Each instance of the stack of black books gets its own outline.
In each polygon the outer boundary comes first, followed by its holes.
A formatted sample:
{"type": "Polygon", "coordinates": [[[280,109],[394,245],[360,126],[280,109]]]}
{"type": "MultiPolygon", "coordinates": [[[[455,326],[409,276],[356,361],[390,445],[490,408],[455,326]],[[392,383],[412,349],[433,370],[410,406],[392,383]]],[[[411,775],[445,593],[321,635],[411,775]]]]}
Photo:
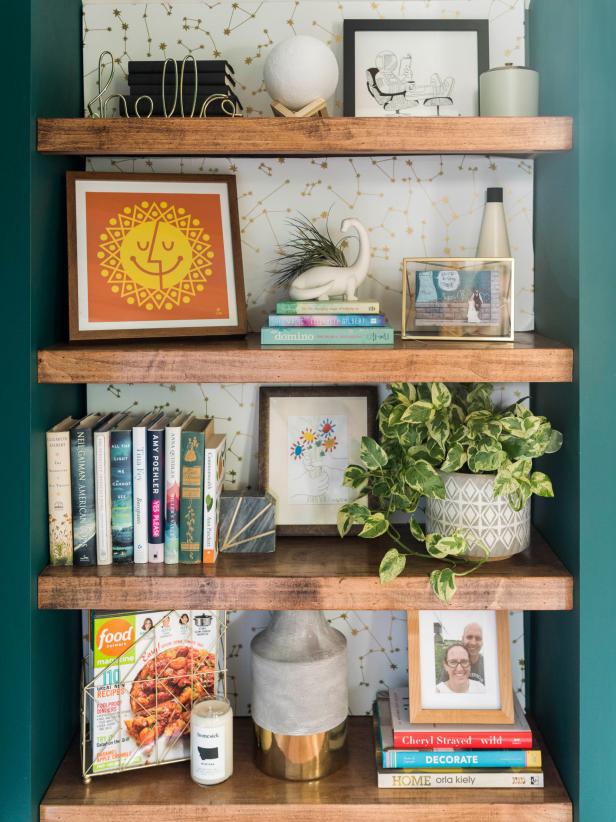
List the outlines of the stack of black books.
{"type": "MultiPolygon", "coordinates": [[[[191,61],[186,62],[182,79],[182,62],[177,60],[177,98],[173,116],[182,116],[182,102],[184,116],[199,116],[204,102],[213,95],[224,95],[234,103],[239,113],[243,109],[234,91],[235,83],[233,67],[225,60],[199,60],[195,64],[191,61]],[[195,98],[195,83],[197,87],[196,101],[193,112],[193,102],[195,98]]],[[[129,74],[128,81],[130,90],[127,98],[128,110],[134,113],[136,101],[142,96],[150,97],[153,103],[152,116],[160,116],[169,115],[174,108],[174,100],[176,96],[176,74],[173,64],[168,64],[164,79],[165,105],[163,105],[163,73],[164,61],[129,61],[128,66],[129,74]]],[[[207,109],[207,116],[227,116],[232,112],[229,106],[219,99],[211,102],[207,109]]],[[[140,100],[138,107],[139,115],[143,117],[149,115],[150,105],[149,100],[140,100]]]]}

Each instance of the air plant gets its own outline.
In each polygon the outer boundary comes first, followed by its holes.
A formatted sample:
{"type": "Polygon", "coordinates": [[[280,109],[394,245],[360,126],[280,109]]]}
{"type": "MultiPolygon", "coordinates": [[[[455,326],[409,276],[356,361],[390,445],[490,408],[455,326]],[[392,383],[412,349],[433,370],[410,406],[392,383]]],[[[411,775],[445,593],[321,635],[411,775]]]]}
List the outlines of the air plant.
{"type": "Polygon", "coordinates": [[[287,286],[297,277],[304,272],[316,266],[326,265],[338,267],[344,267],[348,265],[344,252],[341,246],[343,239],[334,242],[329,232],[328,223],[326,219],[325,233],[321,232],[312,221],[302,215],[297,218],[292,218],[287,221],[292,230],[292,236],[282,248],[281,258],[271,263],[274,268],[270,271],[276,278],[276,286],[287,286]]]}

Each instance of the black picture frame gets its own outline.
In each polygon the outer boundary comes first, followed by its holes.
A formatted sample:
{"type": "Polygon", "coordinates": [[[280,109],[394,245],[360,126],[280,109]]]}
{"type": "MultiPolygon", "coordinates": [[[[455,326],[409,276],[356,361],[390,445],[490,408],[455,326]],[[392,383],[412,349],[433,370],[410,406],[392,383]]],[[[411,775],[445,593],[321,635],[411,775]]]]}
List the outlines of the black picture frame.
{"type": "Polygon", "coordinates": [[[472,31],[477,33],[478,59],[478,90],[479,88],[479,76],[489,69],[489,21],[485,19],[451,20],[417,19],[377,20],[373,19],[344,19],[343,27],[343,115],[350,117],[355,117],[355,36],[357,32],[374,31],[382,32],[417,31],[450,31],[465,32],[472,31]]]}

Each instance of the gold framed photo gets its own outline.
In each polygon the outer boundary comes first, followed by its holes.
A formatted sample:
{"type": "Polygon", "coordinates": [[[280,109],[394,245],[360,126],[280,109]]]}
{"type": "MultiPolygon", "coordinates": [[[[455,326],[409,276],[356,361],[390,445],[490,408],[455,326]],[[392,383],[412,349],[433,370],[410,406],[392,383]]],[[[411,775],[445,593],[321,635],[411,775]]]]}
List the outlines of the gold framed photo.
{"type": "Polygon", "coordinates": [[[514,258],[404,258],[403,263],[403,280],[402,339],[439,339],[462,340],[468,339],[489,341],[510,342],[514,341],[514,258]]]}
{"type": "Polygon", "coordinates": [[[479,611],[436,610],[432,611],[413,611],[408,613],[409,691],[409,713],[411,723],[486,724],[512,724],[514,719],[508,616],[507,611],[479,611]]]}

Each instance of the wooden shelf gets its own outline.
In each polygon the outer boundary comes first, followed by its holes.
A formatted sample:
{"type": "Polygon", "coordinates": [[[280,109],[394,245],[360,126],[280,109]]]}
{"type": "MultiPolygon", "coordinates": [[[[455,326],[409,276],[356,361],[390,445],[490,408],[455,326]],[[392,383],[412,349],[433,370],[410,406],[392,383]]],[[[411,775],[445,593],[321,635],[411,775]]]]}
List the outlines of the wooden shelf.
{"type": "MultiPolygon", "coordinates": [[[[101,609],[154,610],[170,608],[187,609],[201,608],[266,610],[272,609],[400,610],[433,608],[437,602],[429,587],[427,573],[435,564],[420,558],[409,559],[403,576],[383,586],[378,580],[378,565],[389,543],[352,537],[341,540],[337,537],[280,537],[274,554],[220,555],[216,566],[190,565],[136,564],[97,566],[84,568],[48,566],[38,579],[38,606],[44,609],[101,609]]],[[[538,533],[534,532],[531,545],[527,551],[508,560],[487,563],[476,573],[459,579],[453,606],[458,609],[566,610],[572,608],[573,578],[538,533]]]]}
{"type": "Polygon", "coordinates": [[[126,155],[289,156],[334,156],[428,154],[477,154],[531,156],[539,153],[569,150],[572,146],[572,119],[568,117],[511,117],[367,118],[334,117],[321,119],[248,118],[170,119],[161,118],[141,119],[38,119],[38,151],[45,153],[75,155],[126,155]]]}
{"type": "Polygon", "coordinates": [[[515,343],[401,341],[398,335],[393,348],[321,347],[261,347],[258,333],[246,337],[183,341],[122,342],[60,345],[38,351],[38,377],[40,383],[264,383],[289,383],[308,384],[317,382],[354,383],[386,383],[398,381],[489,382],[570,382],[572,378],[573,350],[534,333],[517,333],[515,343]]]}
{"type": "Polygon", "coordinates": [[[342,820],[346,822],[373,822],[378,819],[400,822],[474,822],[488,820],[495,822],[572,822],[572,805],[549,755],[544,749],[545,788],[541,789],[377,789],[375,759],[370,717],[356,717],[349,720],[349,762],[336,773],[319,781],[303,783],[284,782],[262,774],[252,762],[252,727],[248,719],[235,719],[234,776],[220,785],[204,788],[192,783],[187,762],[122,774],[95,777],[89,785],[82,785],[77,745],[73,746],[61,765],[41,804],[40,822],[99,822],[103,819],[131,822],[202,822],[206,820],[254,822],[316,822],[342,820]]]}

